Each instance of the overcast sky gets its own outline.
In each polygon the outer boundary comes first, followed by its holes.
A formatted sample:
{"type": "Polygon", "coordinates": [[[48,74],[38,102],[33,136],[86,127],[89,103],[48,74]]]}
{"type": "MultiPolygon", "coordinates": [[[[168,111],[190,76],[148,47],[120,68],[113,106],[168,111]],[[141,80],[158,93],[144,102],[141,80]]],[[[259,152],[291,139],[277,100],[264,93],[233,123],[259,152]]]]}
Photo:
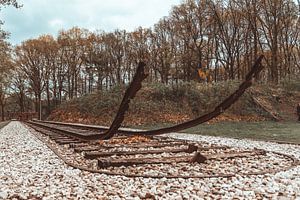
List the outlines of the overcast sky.
{"type": "Polygon", "coordinates": [[[60,29],[68,29],[74,26],[95,30],[99,29],[107,31],[111,31],[118,28],[131,31],[139,26],[146,27],[150,27],[156,23],[162,16],[167,16],[173,5],[178,5],[182,0],[18,0],[24,6],[20,9],[10,8],[5,8],[1,10],[0,17],[5,23],[3,28],[11,33],[10,40],[13,44],[17,44],[27,39],[36,37],[42,34],[51,34],[56,35],[60,29]]]}

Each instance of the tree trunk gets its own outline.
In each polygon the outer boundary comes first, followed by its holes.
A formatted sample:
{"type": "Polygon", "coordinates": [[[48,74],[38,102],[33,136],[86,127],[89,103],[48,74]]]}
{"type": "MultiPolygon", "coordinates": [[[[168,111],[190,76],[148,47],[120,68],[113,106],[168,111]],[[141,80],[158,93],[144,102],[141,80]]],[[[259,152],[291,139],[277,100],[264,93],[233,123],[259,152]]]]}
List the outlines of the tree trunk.
{"type": "Polygon", "coordinates": [[[1,104],[1,115],[2,121],[5,121],[4,106],[4,104],[2,101],[1,104]]]}

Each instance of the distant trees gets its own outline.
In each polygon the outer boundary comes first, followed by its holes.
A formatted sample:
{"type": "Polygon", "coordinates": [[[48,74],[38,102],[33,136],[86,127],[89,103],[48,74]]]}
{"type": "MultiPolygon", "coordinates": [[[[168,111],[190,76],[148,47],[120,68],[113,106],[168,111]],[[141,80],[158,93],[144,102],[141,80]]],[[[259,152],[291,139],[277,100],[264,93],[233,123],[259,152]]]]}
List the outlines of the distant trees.
{"type": "Polygon", "coordinates": [[[13,5],[15,7],[19,7],[19,3],[18,5],[17,0],[1,0],[0,3],[1,6],[6,6],[13,5]]]}
{"type": "MultiPolygon", "coordinates": [[[[9,83],[10,85],[9,79],[9,75],[13,69],[12,60],[12,50],[10,45],[6,40],[9,34],[6,32],[0,27],[0,103],[1,120],[4,121],[5,113],[5,111],[6,99],[9,92],[9,83]]],[[[20,6],[17,2],[16,0],[1,0],[0,3],[0,9],[5,6],[13,6],[17,8],[20,6]]],[[[4,23],[0,19],[0,26],[4,23]]]]}
{"type": "Polygon", "coordinates": [[[12,65],[11,52],[11,48],[9,44],[3,40],[1,41],[0,39],[0,106],[1,116],[1,120],[4,121],[5,110],[6,100],[7,96],[9,92],[9,75],[11,72],[13,68],[12,65]]]}
{"type": "Polygon", "coordinates": [[[26,98],[26,77],[25,72],[20,69],[16,69],[13,74],[11,81],[10,79],[11,84],[11,88],[17,99],[17,105],[19,105],[20,112],[24,112],[29,110],[26,110],[26,108],[25,104],[26,98]]]}
{"type": "Polygon", "coordinates": [[[18,75],[14,79],[15,88],[19,95],[21,108],[24,91],[33,93],[37,110],[40,99],[46,99],[48,111],[65,99],[70,99],[99,90],[105,90],[117,85],[127,84],[132,78],[138,62],[145,59],[148,64],[149,76],[147,81],[152,82],[159,81],[165,84],[179,84],[183,81],[221,81],[231,79],[243,79],[258,55],[263,53],[266,57],[265,61],[266,70],[257,80],[267,81],[277,84],[282,79],[300,74],[300,39],[299,35],[300,25],[300,12],[299,5],[292,0],[229,0],[225,1],[213,0],[186,0],[180,5],[173,7],[168,17],[163,18],[151,29],[139,28],[132,32],[118,30],[108,33],[101,31],[92,32],[76,27],[69,30],[63,30],[59,33],[57,38],[47,35],[38,38],[25,41],[15,48],[15,60],[18,75]]]}
{"type": "Polygon", "coordinates": [[[38,39],[34,39],[26,41],[16,48],[16,52],[17,62],[21,70],[25,73],[28,83],[29,88],[29,92],[34,94],[36,112],[38,112],[40,108],[39,106],[42,99],[42,92],[44,91],[47,72],[45,56],[45,52],[46,47],[42,37],[38,39]]]}

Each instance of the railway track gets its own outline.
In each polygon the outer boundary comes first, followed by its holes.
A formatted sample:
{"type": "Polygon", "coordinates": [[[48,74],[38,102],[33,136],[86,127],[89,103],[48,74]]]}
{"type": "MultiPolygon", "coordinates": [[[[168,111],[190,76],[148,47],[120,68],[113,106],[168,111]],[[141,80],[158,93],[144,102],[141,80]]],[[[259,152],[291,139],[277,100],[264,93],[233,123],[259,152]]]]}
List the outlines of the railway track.
{"type": "MultiPolygon", "coordinates": [[[[56,121],[41,121],[44,123],[48,124],[61,125],[69,127],[77,128],[81,129],[90,130],[99,133],[106,131],[109,129],[108,127],[96,125],[89,125],[77,123],[58,122],[56,121]]],[[[247,140],[255,141],[259,141],[270,142],[279,144],[296,145],[300,146],[300,143],[288,141],[278,140],[267,140],[259,139],[247,138],[247,140]]],[[[128,135],[135,135],[133,134],[139,132],[137,131],[133,131],[132,129],[126,128],[120,128],[118,132],[119,134],[128,135]]],[[[233,139],[242,139],[238,137],[237,137],[233,137],[233,139]]],[[[39,120],[35,120],[32,122],[39,122],[39,120]]],[[[143,131],[145,130],[140,130],[143,131]]]]}
{"type": "Polygon", "coordinates": [[[5,122],[0,122],[0,130],[5,127],[5,126],[9,124],[9,121],[3,121],[5,122]]]}
{"type": "Polygon", "coordinates": [[[212,145],[208,143],[204,143],[182,140],[159,136],[132,136],[125,130],[118,132],[114,138],[109,140],[100,140],[94,139],[104,134],[107,128],[103,127],[61,123],[55,122],[32,121],[25,124],[34,129],[35,135],[57,154],[66,163],[72,167],[95,173],[103,173],[111,175],[120,175],[130,177],[163,178],[201,178],[224,177],[230,177],[238,175],[260,175],[270,173],[274,173],[290,169],[299,164],[298,160],[291,156],[281,154],[257,149],[243,149],[224,146],[212,145]]]}
{"type": "Polygon", "coordinates": [[[243,94],[252,84],[252,80],[263,68],[261,62],[264,56],[260,56],[256,61],[244,81],[236,91],[215,107],[213,111],[204,115],[177,125],[165,128],[147,131],[141,131],[119,130],[129,106],[130,102],[142,86],[142,81],[148,76],[144,71],[145,63],[140,62],[135,75],[124,95],[118,111],[109,129],[102,127],[92,127],[68,124],[38,121],[33,121],[26,124],[37,131],[36,136],[43,141],[61,158],[70,166],[91,172],[132,177],[163,178],[200,178],[223,177],[230,177],[238,175],[259,175],[269,173],[275,173],[283,170],[287,170],[299,164],[298,160],[291,156],[281,154],[257,149],[245,149],[213,145],[206,143],[179,140],[160,136],[163,134],[187,129],[208,121],[221,114],[239,99],[243,94]]]}

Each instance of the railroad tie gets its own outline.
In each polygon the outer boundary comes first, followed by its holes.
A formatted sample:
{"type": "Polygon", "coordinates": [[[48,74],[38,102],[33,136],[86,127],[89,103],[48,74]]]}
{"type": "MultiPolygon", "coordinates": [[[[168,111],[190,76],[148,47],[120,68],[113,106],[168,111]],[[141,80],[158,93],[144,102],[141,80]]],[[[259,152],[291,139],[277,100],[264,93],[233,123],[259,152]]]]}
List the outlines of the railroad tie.
{"type": "Polygon", "coordinates": [[[194,152],[198,150],[198,147],[192,144],[189,144],[187,148],[181,148],[162,150],[161,149],[155,150],[148,150],[130,151],[123,151],[105,152],[86,152],[84,155],[85,158],[90,159],[95,159],[101,157],[120,156],[132,155],[143,154],[154,154],[173,153],[190,153],[194,152]]]}
{"type": "Polygon", "coordinates": [[[105,158],[101,159],[98,159],[98,167],[101,168],[115,167],[126,166],[140,165],[151,164],[162,164],[183,163],[203,163],[207,161],[207,160],[228,159],[232,159],[238,157],[249,157],[259,155],[265,155],[266,153],[265,151],[261,150],[256,150],[252,151],[242,151],[237,153],[235,152],[233,153],[215,154],[204,155],[198,152],[197,152],[192,156],[181,156],[173,157],[151,158],[144,158],[114,159],[105,158]]]}

